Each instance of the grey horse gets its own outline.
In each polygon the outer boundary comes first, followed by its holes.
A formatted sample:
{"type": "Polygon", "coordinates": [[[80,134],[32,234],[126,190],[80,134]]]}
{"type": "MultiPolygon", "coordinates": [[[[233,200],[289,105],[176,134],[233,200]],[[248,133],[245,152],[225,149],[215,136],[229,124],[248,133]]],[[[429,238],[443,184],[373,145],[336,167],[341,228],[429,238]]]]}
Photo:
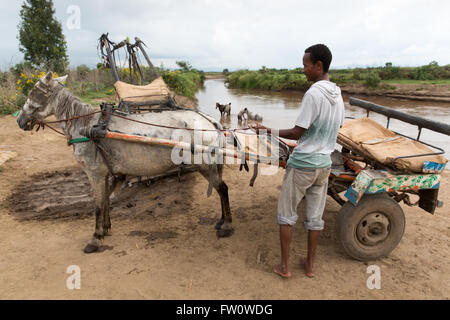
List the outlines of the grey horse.
{"type": "MultiPolygon", "coordinates": [[[[112,192],[119,181],[117,177],[126,175],[137,176],[154,176],[163,174],[182,165],[173,162],[173,149],[164,146],[154,145],[146,145],[109,139],[103,139],[101,145],[103,150],[107,150],[108,160],[96,154],[98,146],[93,142],[79,143],[73,145],[74,156],[83,170],[87,175],[92,186],[95,202],[95,232],[91,240],[84,249],[85,253],[95,252],[102,246],[105,235],[109,235],[111,227],[109,212],[109,199],[112,192]]],[[[61,128],[68,139],[82,137],[79,133],[79,128],[92,126],[98,122],[101,113],[92,114],[97,110],[90,105],[82,102],[65,88],[63,84],[67,76],[54,79],[52,71],[48,73],[35,84],[22,108],[17,120],[19,127],[26,131],[32,130],[35,126],[51,115],[55,115],[57,120],[73,119],[73,120],[61,122],[61,128]]],[[[203,135],[202,144],[211,146],[221,133],[215,129],[217,125],[221,128],[215,120],[201,113],[189,110],[170,110],[166,111],[128,115],[131,119],[179,128],[195,128],[210,129],[203,135]]],[[[228,187],[222,179],[223,162],[213,160],[208,163],[201,163],[195,165],[198,170],[210,183],[208,191],[209,196],[212,186],[218,193],[221,200],[222,215],[220,221],[215,225],[218,237],[227,237],[233,233],[232,223],[228,194],[228,187]]],[[[176,130],[167,128],[151,126],[112,116],[108,128],[113,131],[158,138],[173,139],[176,130]]],[[[192,138],[196,132],[184,130],[192,138]]]]}

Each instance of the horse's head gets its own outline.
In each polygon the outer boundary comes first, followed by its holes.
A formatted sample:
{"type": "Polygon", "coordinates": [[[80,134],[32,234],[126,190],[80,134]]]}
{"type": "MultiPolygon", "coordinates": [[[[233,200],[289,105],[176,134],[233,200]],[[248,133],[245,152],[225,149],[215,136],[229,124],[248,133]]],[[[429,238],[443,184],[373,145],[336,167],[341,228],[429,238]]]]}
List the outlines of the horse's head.
{"type": "Polygon", "coordinates": [[[17,120],[17,122],[20,128],[26,131],[30,131],[40,121],[53,114],[55,106],[51,103],[51,98],[58,90],[66,79],[67,76],[57,78],[53,78],[53,72],[48,72],[45,76],[40,79],[29,93],[27,100],[23,106],[17,120]]]}
{"type": "Polygon", "coordinates": [[[216,103],[216,109],[219,108],[219,110],[221,106],[217,101],[216,103]]]}

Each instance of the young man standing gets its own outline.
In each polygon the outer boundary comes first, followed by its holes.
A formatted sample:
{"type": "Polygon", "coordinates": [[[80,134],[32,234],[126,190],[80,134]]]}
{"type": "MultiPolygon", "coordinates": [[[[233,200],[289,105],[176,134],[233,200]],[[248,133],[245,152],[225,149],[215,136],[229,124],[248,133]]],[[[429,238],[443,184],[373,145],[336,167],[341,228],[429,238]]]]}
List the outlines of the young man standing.
{"type": "MultiPolygon", "coordinates": [[[[277,222],[280,226],[281,263],[274,268],[274,272],[283,277],[289,278],[291,274],[288,263],[292,231],[292,227],[298,219],[297,207],[301,200],[306,196],[306,219],[303,223],[308,231],[308,251],[306,259],[302,258],[300,262],[309,278],[314,276],[313,270],[314,258],[320,231],[325,227],[322,217],[326,201],[328,182],[328,177],[330,173],[331,161],[330,155],[334,149],[338,132],[343,123],[344,117],[344,105],[340,89],[336,84],[329,81],[328,72],[332,57],[330,50],[324,44],[317,44],[306,49],[303,57],[304,73],[308,80],[314,83],[305,94],[301,103],[299,115],[293,128],[279,130],[278,135],[283,138],[298,140],[297,145],[288,160],[278,203],[277,222]]],[[[251,127],[258,133],[264,128],[268,133],[272,133],[272,129],[256,124],[251,127]]]]}

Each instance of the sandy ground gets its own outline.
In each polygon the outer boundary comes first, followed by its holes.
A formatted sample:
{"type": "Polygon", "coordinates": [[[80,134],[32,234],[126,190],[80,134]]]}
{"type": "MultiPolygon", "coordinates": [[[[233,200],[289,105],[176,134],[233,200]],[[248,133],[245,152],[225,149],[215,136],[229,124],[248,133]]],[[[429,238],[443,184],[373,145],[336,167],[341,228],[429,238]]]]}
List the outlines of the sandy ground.
{"type": "Polygon", "coordinates": [[[397,248],[387,258],[367,263],[352,260],[340,248],[335,237],[335,217],[340,207],[329,197],[324,216],[325,228],[320,237],[314,280],[307,278],[296,261],[306,252],[306,233],[301,224],[295,226],[291,253],[292,279],[285,280],[272,273],[272,267],[280,258],[278,230],[275,220],[276,207],[283,174],[282,169],[274,176],[259,175],[253,188],[248,185],[252,173],[240,172],[237,167],[225,168],[224,179],[228,185],[235,234],[229,238],[218,239],[212,226],[221,213],[219,196],[214,191],[210,198],[206,198],[207,182],[197,173],[182,175],[180,184],[176,178],[165,179],[148,186],[139,185],[125,189],[112,203],[112,236],[105,239],[104,251],[87,255],[82,250],[89,240],[94,230],[94,220],[88,182],[79,169],[65,140],[48,129],[31,135],[20,130],[11,115],[0,118],[0,151],[13,151],[19,155],[2,165],[3,169],[0,173],[0,299],[303,299],[450,299],[450,227],[449,204],[450,173],[446,172],[443,176],[440,199],[447,204],[432,216],[417,208],[404,207],[407,219],[405,235],[397,248]],[[81,290],[70,290],[66,288],[67,267],[75,264],[81,268],[81,290]],[[366,283],[368,278],[367,267],[374,264],[381,268],[381,289],[368,290],[366,283]]]}

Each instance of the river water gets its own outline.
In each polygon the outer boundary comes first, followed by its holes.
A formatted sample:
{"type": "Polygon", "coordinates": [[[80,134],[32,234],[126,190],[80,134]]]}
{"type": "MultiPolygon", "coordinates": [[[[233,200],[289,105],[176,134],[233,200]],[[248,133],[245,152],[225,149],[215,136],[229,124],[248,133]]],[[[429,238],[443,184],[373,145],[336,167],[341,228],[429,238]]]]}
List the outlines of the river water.
{"type": "MultiPolygon", "coordinates": [[[[295,121],[298,115],[300,103],[303,96],[302,92],[287,91],[277,92],[258,90],[232,89],[226,86],[223,79],[211,79],[205,81],[204,86],[196,95],[200,111],[210,115],[220,121],[220,112],[215,106],[217,102],[224,104],[231,102],[231,117],[222,121],[223,125],[230,128],[238,128],[237,113],[246,106],[252,113],[259,113],[263,118],[262,124],[269,127],[284,129],[293,127],[295,121]]],[[[450,104],[437,102],[424,102],[390,98],[354,96],[355,97],[413,115],[445,123],[450,123],[450,104]]],[[[420,140],[441,148],[445,150],[445,156],[450,159],[450,136],[423,129],[421,135],[420,140]]],[[[416,138],[418,133],[417,127],[395,119],[391,119],[389,129],[416,138]]],[[[366,116],[366,110],[349,105],[349,96],[343,95],[345,105],[346,117],[360,118],[366,116]]],[[[370,117],[385,126],[387,121],[385,116],[371,112],[370,117]]]]}

